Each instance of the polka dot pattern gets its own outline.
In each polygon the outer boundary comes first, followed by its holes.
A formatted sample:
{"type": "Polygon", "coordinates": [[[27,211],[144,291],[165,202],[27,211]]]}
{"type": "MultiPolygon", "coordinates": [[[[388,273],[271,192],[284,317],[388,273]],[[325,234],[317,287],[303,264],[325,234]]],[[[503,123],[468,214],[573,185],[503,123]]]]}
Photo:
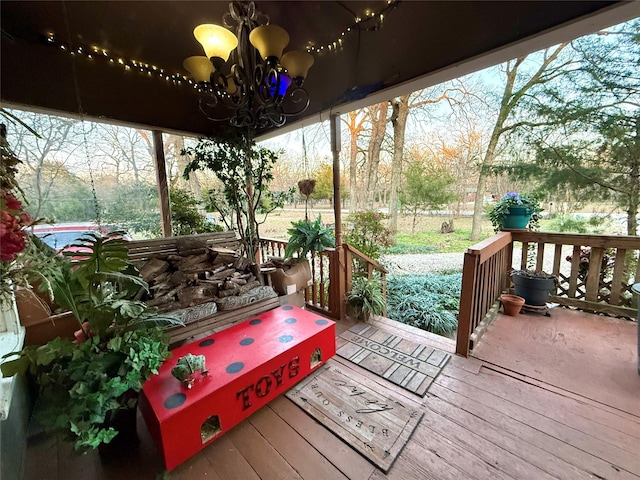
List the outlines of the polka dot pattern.
{"type": "Polygon", "coordinates": [[[287,343],[292,341],[294,337],[291,335],[282,335],[278,339],[280,343],[287,343]]]}
{"type": "Polygon", "coordinates": [[[282,310],[289,311],[287,310],[292,310],[293,308],[294,307],[290,305],[286,305],[282,307],[282,310]]]}
{"type": "Polygon", "coordinates": [[[165,409],[172,409],[180,407],[186,400],[187,396],[183,393],[177,393],[170,396],[165,400],[164,405],[165,409]]]}
{"type": "Polygon", "coordinates": [[[244,339],[240,340],[239,344],[243,346],[247,346],[252,344],[254,343],[254,339],[252,338],[242,338],[244,339]]]}
{"type": "Polygon", "coordinates": [[[319,319],[314,322],[318,325],[324,325],[328,324],[328,321],[324,319],[319,319]]]}
{"type": "Polygon", "coordinates": [[[253,325],[258,325],[263,322],[262,321],[261,319],[254,319],[248,322],[250,323],[248,324],[253,325]]]}
{"type": "Polygon", "coordinates": [[[215,339],[209,338],[211,339],[207,339],[200,342],[199,345],[201,347],[207,347],[212,345],[215,343],[215,339]]]}
{"type": "Polygon", "coordinates": [[[287,318],[286,320],[285,318],[285,323],[290,324],[296,323],[297,321],[297,319],[295,318],[287,318]]]}
{"type": "Polygon", "coordinates": [[[229,364],[226,368],[226,372],[230,374],[232,374],[240,372],[244,367],[244,363],[242,362],[236,362],[229,364]]]}

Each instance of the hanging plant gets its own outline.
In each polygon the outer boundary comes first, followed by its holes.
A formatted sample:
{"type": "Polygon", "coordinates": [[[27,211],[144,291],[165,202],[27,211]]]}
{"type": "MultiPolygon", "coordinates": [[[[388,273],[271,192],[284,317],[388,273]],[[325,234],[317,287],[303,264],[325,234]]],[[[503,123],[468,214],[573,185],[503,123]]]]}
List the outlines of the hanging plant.
{"type": "Polygon", "coordinates": [[[298,182],[298,187],[301,194],[305,196],[305,221],[308,221],[308,203],[310,195],[314,192],[316,184],[316,179],[305,179],[298,182]]]}

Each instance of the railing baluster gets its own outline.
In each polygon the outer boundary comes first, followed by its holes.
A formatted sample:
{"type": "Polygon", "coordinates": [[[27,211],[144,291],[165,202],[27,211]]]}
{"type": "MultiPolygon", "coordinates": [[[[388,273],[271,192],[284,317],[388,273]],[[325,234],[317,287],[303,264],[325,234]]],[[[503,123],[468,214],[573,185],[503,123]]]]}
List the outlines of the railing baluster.
{"type": "Polygon", "coordinates": [[[611,291],[609,303],[615,305],[620,305],[621,303],[620,299],[626,264],[626,260],[627,250],[622,248],[617,248],[614,267],[613,275],[611,283],[611,291]]]}
{"type": "Polygon", "coordinates": [[[598,247],[592,247],[589,260],[589,267],[586,285],[586,301],[594,302],[598,301],[600,284],[600,274],[602,266],[603,253],[604,253],[603,249],[598,247]]]}
{"type": "Polygon", "coordinates": [[[320,307],[324,309],[326,305],[325,304],[325,292],[324,269],[324,261],[323,256],[321,251],[318,255],[319,261],[320,278],[319,287],[319,292],[320,300],[319,298],[320,307]]]}
{"type": "Polygon", "coordinates": [[[543,271],[544,269],[544,256],[545,244],[541,242],[538,242],[537,247],[536,265],[535,270],[538,271],[543,271]]]}

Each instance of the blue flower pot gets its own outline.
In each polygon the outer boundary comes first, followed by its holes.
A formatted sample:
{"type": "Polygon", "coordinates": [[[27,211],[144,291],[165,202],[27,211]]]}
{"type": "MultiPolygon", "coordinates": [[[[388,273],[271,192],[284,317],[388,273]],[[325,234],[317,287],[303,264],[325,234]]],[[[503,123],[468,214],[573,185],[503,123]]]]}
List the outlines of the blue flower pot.
{"type": "Polygon", "coordinates": [[[532,213],[532,209],[528,207],[512,206],[507,208],[510,210],[508,215],[504,216],[502,224],[502,229],[525,229],[530,221],[532,213]]]}

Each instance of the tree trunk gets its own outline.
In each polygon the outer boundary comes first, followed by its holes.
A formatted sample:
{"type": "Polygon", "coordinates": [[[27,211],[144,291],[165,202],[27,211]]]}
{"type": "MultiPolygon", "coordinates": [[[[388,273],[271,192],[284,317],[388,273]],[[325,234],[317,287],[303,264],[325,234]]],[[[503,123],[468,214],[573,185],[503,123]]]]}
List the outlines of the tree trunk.
{"type": "Polygon", "coordinates": [[[391,231],[395,234],[397,230],[398,212],[399,191],[402,173],[402,162],[404,153],[404,149],[406,126],[409,110],[409,95],[405,95],[391,101],[392,111],[391,122],[393,126],[394,138],[394,148],[391,171],[391,180],[389,200],[389,212],[390,216],[388,226],[391,231]]]}
{"type": "Polygon", "coordinates": [[[366,201],[365,207],[372,210],[374,203],[381,149],[386,131],[387,115],[389,102],[386,101],[369,107],[369,113],[371,121],[371,137],[369,143],[367,165],[366,167],[364,191],[366,201]]]}
{"type": "Polygon", "coordinates": [[[346,120],[344,120],[349,130],[350,136],[349,167],[349,187],[350,211],[354,212],[358,211],[361,204],[361,197],[358,189],[357,180],[357,172],[358,134],[362,131],[364,121],[362,117],[358,118],[358,111],[353,111],[345,115],[346,120]]]}

